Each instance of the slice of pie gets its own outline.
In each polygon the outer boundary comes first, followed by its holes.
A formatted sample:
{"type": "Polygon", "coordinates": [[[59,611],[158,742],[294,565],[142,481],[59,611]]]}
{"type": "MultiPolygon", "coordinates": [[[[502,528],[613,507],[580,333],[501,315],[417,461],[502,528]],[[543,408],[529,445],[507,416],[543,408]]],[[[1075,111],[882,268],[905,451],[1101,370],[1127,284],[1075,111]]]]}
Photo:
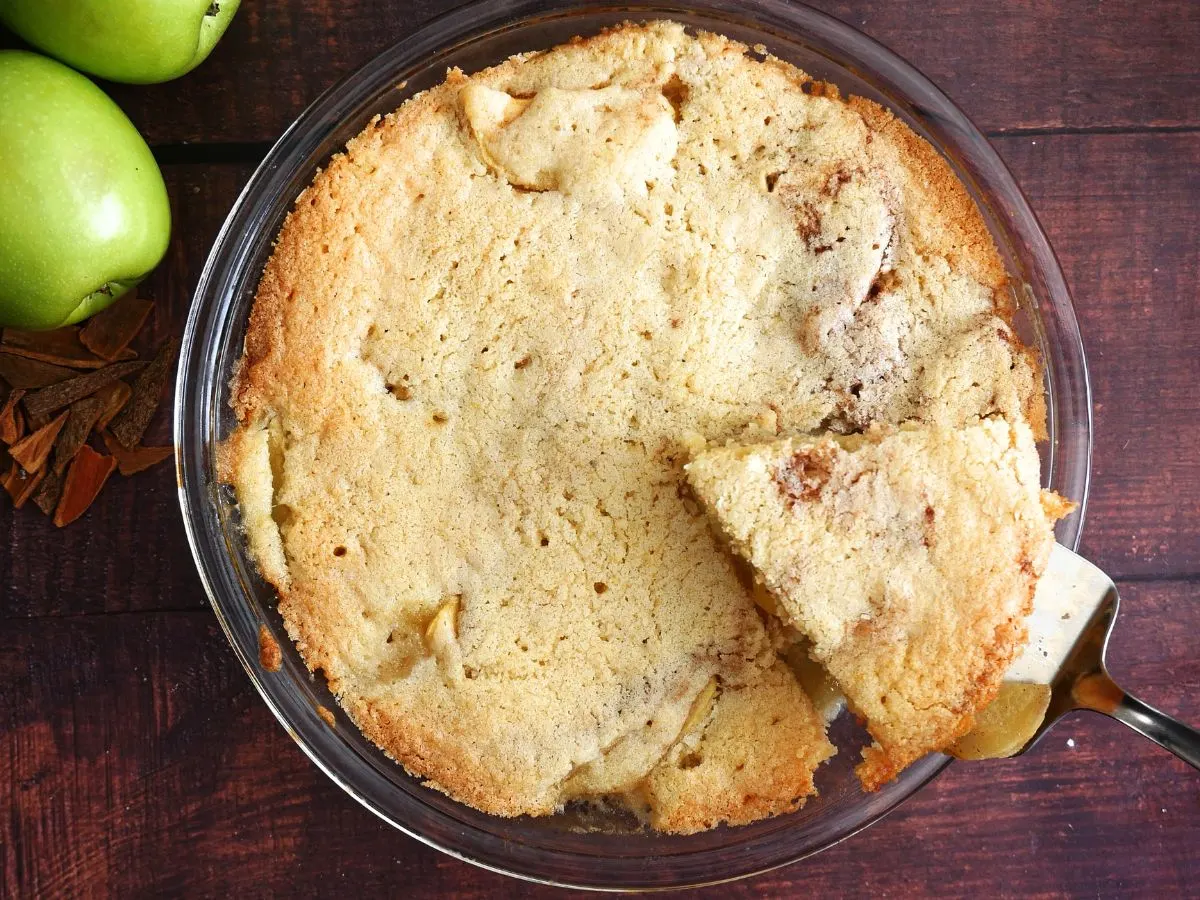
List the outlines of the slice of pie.
{"type": "Polygon", "coordinates": [[[831,673],[874,739],[857,771],[865,788],[875,790],[925,753],[945,748],[971,728],[975,715],[995,697],[1005,669],[1026,638],[1024,621],[1054,540],[1052,523],[1064,508],[1058,496],[1040,491],[1038,457],[1030,427],[996,418],[963,427],[877,427],[862,435],[793,438],[746,446],[731,445],[702,452],[688,465],[688,480],[736,551],[747,559],[775,599],[781,617],[811,641],[811,655],[831,673]]]}

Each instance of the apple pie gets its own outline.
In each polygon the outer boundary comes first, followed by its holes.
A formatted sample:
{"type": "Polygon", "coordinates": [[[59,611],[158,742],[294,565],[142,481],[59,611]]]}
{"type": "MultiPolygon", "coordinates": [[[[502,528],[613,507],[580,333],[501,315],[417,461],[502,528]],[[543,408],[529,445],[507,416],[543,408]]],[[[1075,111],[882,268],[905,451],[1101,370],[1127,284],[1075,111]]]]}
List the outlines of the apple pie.
{"type": "Polygon", "coordinates": [[[979,211],[944,159],[884,108],[815,81],[791,65],[729,40],[663,21],[623,27],[446,80],[366,126],[295,201],[260,281],[231,400],[239,422],[223,453],[224,474],[234,485],[249,546],[300,653],[366,735],[423,782],[481,810],[504,816],[552,814],[574,800],[624,803],[661,831],[689,832],[795,810],[813,791],[819,765],[833,753],[822,717],[787,664],[782,624],[756,607],[753,590],[687,490],[683,468],[696,444],[826,429],[848,433],[910,421],[951,428],[998,416],[1039,429],[1043,417],[1038,367],[1011,327],[1012,302],[1003,267],[979,211]]]}

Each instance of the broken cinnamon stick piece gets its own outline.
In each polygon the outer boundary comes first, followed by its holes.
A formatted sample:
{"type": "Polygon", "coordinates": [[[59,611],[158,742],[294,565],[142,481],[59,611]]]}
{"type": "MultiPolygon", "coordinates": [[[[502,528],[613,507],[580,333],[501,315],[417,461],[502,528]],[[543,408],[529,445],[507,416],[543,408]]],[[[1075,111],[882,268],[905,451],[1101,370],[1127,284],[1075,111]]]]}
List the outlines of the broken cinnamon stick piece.
{"type": "Polygon", "coordinates": [[[79,342],[79,329],[71,324],[52,331],[24,331],[14,328],[6,328],[0,337],[0,352],[48,362],[56,366],[69,366],[73,368],[99,368],[109,364],[79,342]]]}
{"type": "Polygon", "coordinates": [[[14,508],[20,510],[38,487],[44,475],[44,471],[29,473],[13,461],[7,476],[3,479],[3,486],[12,499],[14,508]]]}
{"type": "Polygon", "coordinates": [[[29,390],[43,388],[66,380],[76,376],[76,372],[68,368],[6,353],[0,347],[0,377],[14,388],[29,390]]]}
{"type": "Polygon", "coordinates": [[[61,356],[0,344],[0,352],[6,354],[79,370],[97,369],[107,365],[107,361],[89,354],[85,357],[79,357],[61,356]]]}
{"type": "Polygon", "coordinates": [[[6,428],[6,436],[12,439],[4,442],[8,444],[14,443],[26,434],[26,422],[24,415],[20,409],[16,407],[11,414],[12,423],[11,428],[6,428]]]}
{"type": "Polygon", "coordinates": [[[100,416],[94,426],[97,431],[104,431],[115,416],[124,406],[131,396],[132,390],[128,384],[122,381],[115,381],[96,392],[93,396],[105,404],[100,416]]]}
{"type": "Polygon", "coordinates": [[[54,454],[53,471],[57,474],[61,474],[86,442],[88,437],[104,408],[104,402],[93,396],[76,401],[68,409],[66,422],[54,446],[54,454]]]}
{"type": "Polygon", "coordinates": [[[12,389],[4,405],[0,410],[0,441],[7,445],[11,445],[20,439],[24,433],[24,419],[17,404],[26,392],[22,389],[12,389]]]}
{"type": "Polygon", "coordinates": [[[4,328],[0,334],[0,344],[7,348],[18,348],[38,351],[55,355],[72,355],[88,352],[79,340],[79,326],[64,326],[53,330],[45,331],[26,330],[10,327],[4,328]]]}
{"type": "Polygon", "coordinates": [[[93,393],[112,382],[142,369],[147,364],[139,361],[132,361],[112,364],[104,368],[45,387],[25,397],[23,401],[26,413],[34,421],[93,393]]]}
{"type": "Polygon", "coordinates": [[[107,364],[107,360],[99,357],[87,349],[80,340],[80,329],[75,326],[66,326],[50,331],[27,331],[11,328],[4,329],[0,341],[0,350],[6,353],[78,369],[97,369],[107,364]]]}
{"type": "Polygon", "coordinates": [[[171,339],[162,345],[155,357],[138,376],[133,385],[132,396],[124,408],[113,420],[109,429],[115,438],[126,448],[136,447],[140,442],[157,408],[165,385],[170,375],[178,345],[178,339],[171,339]]]}
{"type": "Polygon", "coordinates": [[[130,476],[151,467],[168,458],[174,454],[174,446],[155,447],[139,446],[132,448],[123,447],[116,438],[105,430],[101,435],[106,448],[118,460],[118,469],[123,476],[130,476]]]}
{"type": "Polygon", "coordinates": [[[81,516],[90,506],[117,464],[113,457],[100,454],[85,444],[80,450],[68,469],[61,496],[54,514],[53,521],[56,527],[63,527],[81,516]]]}
{"type": "Polygon", "coordinates": [[[91,318],[78,335],[82,345],[97,356],[110,361],[118,358],[141,329],[153,306],[152,302],[137,297],[132,291],[121,297],[110,306],[91,318]]]}
{"type": "Polygon", "coordinates": [[[15,443],[8,449],[12,459],[26,471],[32,473],[42,469],[58,435],[67,419],[68,414],[65,410],[53,420],[15,443]]]}
{"type": "Polygon", "coordinates": [[[43,470],[44,477],[32,497],[34,504],[46,515],[53,515],[61,497],[64,481],[64,474],[50,470],[43,470]]]}

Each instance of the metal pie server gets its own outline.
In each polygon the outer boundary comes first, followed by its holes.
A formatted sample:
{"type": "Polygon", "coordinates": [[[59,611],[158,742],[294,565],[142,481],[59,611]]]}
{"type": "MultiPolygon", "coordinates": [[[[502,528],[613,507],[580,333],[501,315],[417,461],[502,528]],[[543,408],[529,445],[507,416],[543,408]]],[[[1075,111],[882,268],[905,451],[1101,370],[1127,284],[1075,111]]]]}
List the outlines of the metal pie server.
{"type": "Polygon", "coordinates": [[[1120,721],[1200,770],[1200,732],[1126,693],[1111,679],[1105,664],[1107,645],[1118,613],[1119,597],[1113,581],[1101,570],[1067,548],[1056,544],[1035,594],[1034,609],[1028,620],[1030,639],[1022,655],[1015,660],[1007,672],[1001,698],[1006,688],[1025,688],[1026,702],[1012,707],[1024,710],[1025,723],[993,721],[990,727],[1001,730],[1008,724],[1015,739],[1005,751],[991,755],[1016,756],[1030,749],[1065,713],[1082,708],[1102,713],[1120,721]],[[1045,706],[1039,724],[1033,706],[1045,706]]]}

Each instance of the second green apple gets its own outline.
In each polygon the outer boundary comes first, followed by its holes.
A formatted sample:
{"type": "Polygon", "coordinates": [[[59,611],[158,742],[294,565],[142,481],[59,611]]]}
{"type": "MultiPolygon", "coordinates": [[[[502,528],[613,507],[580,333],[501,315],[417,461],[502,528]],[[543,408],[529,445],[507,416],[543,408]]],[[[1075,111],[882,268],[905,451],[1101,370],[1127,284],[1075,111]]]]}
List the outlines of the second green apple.
{"type": "Polygon", "coordinates": [[[78,321],[97,312],[135,284],[159,263],[167,248],[170,230],[170,211],[166,187],[152,153],[121,109],[85,76],[49,58],[24,51],[0,51],[0,326],[47,330],[78,321]]]}
{"type": "Polygon", "coordinates": [[[241,0],[45,0],[0,0],[0,21],[36,47],[78,69],[114,81],[144,84],[166,81],[184,75],[205,59],[224,33],[241,0]]]}

